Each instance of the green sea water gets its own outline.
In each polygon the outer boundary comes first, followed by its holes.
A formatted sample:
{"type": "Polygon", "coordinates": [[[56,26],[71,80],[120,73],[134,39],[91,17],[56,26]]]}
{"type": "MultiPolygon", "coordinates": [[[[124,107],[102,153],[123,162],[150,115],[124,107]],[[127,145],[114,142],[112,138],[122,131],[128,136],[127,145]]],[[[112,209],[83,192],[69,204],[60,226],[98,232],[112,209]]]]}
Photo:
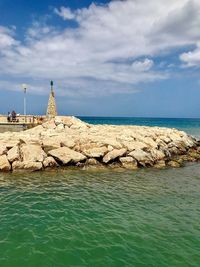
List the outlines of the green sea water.
{"type": "Polygon", "coordinates": [[[67,266],[114,267],[153,266],[164,267],[179,267],[200,266],[200,164],[191,164],[183,168],[159,170],[149,169],[136,171],[114,170],[68,170],[56,172],[21,173],[15,174],[0,174],[0,267],[63,267],[67,266]]]}

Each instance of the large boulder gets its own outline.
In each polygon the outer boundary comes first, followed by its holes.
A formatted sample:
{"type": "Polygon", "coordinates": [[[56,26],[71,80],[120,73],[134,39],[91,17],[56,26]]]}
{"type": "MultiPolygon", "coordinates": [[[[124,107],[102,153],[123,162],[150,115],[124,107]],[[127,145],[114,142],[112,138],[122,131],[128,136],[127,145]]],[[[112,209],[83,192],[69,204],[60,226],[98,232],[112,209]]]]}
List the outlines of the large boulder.
{"type": "Polygon", "coordinates": [[[129,152],[129,156],[133,157],[135,159],[143,166],[149,165],[153,165],[153,160],[152,156],[148,153],[140,149],[138,149],[134,151],[133,150],[130,154],[129,152]]]}
{"type": "Polygon", "coordinates": [[[95,165],[100,165],[100,163],[97,159],[93,158],[89,158],[86,163],[88,165],[97,166],[95,165]]]}
{"type": "Polygon", "coordinates": [[[46,122],[42,124],[42,127],[46,129],[55,129],[56,127],[56,125],[54,119],[51,120],[46,122]]]}
{"type": "Polygon", "coordinates": [[[132,151],[138,149],[142,149],[142,150],[149,147],[148,146],[146,143],[145,143],[138,141],[130,141],[132,142],[128,141],[121,141],[121,142],[126,149],[127,147],[127,150],[131,152],[132,151]]]}
{"type": "Polygon", "coordinates": [[[45,159],[43,163],[44,168],[49,168],[58,167],[59,165],[58,164],[53,157],[50,156],[46,158],[45,159]]]}
{"type": "Polygon", "coordinates": [[[26,145],[26,144],[21,146],[21,153],[23,161],[28,162],[43,162],[44,160],[47,156],[45,152],[44,152],[40,146],[36,145],[26,145]]]}
{"type": "Polygon", "coordinates": [[[80,153],[66,147],[60,147],[62,148],[55,149],[48,152],[48,156],[49,155],[53,157],[57,160],[63,163],[64,164],[68,164],[70,162],[77,163],[86,159],[86,156],[80,153]]]}
{"type": "Polygon", "coordinates": [[[63,124],[65,126],[69,127],[73,129],[86,128],[88,127],[88,124],[75,117],[71,116],[56,116],[55,119],[55,123],[56,125],[63,124]]]}
{"type": "Polygon", "coordinates": [[[20,160],[20,157],[19,146],[15,146],[9,150],[7,154],[7,159],[8,157],[9,162],[11,162],[11,163],[15,161],[20,160]]]}
{"type": "Polygon", "coordinates": [[[159,160],[159,162],[158,160],[154,166],[155,168],[160,169],[167,167],[166,166],[166,162],[163,160],[159,160]]]}
{"type": "Polygon", "coordinates": [[[163,151],[153,148],[152,150],[151,148],[151,155],[154,160],[154,161],[158,161],[162,160],[166,157],[163,151]]]}
{"type": "Polygon", "coordinates": [[[6,142],[6,147],[8,150],[14,147],[15,146],[19,145],[20,144],[20,140],[9,140],[7,141],[6,142]]]}
{"type": "Polygon", "coordinates": [[[122,157],[127,151],[127,149],[123,148],[121,149],[115,149],[109,152],[104,156],[103,161],[105,163],[107,163],[116,159],[117,158],[122,157]]]}
{"type": "Polygon", "coordinates": [[[120,161],[123,167],[129,169],[136,169],[138,168],[137,163],[137,161],[131,157],[129,156],[130,157],[126,156],[128,157],[123,157],[119,158],[120,161]]]}
{"type": "Polygon", "coordinates": [[[11,166],[6,156],[7,155],[4,155],[0,156],[0,171],[10,171],[11,170],[11,166]]]}
{"type": "Polygon", "coordinates": [[[2,144],[0,146],[0,156],[4,154],[6,154],[7,150],[6,145],[2,144]]]}
{"type": "Polygon", "coordinates": [[[45,152],[48,153],[48,151],[56,149],[60,147],[61,145],[61,143],[59,139],[58,138],[48,137],[44,139],[43,142],[42,146],[45,152]]]}
{"type": "Polygon", "coordinates": [[[45,131],[44,127],[42,125],[38,125],[38,126],[32,128],[25,131],[26,134],[40,134],[45,131]]]}
{"type": "Polygon", "coordinates": [[[107,147],[103,146],[101,147],[94,147],[86,149],[82,151],[86,156],[92,158],[96,158],[103,157],[108,151],[107,147]]]}
{"type": "Polygon", "coordinates": [[[38,171],[42,169],[43,167],[41,162],[23,161],[25,162],[18,161],[14,161],[12,165],[12,167],[13,171],[22,170],[34,171],[38,171]]]}
{"type": "Polygon", "coordinates": [[[62,148],[63,147],[73,148],[75,145],[75,141],[74,140],[67,137],[64,139],[62,139],[61,144],[62,148]]]}
{"type": "Polygon", "coordinates": [[[21,144],[24,143],[28,145],[41,145],[41,141],[38,137],[37,135],[37,137],[33,137],[29,135],[26,135],[20,138],[20,142],[21,144]]]}

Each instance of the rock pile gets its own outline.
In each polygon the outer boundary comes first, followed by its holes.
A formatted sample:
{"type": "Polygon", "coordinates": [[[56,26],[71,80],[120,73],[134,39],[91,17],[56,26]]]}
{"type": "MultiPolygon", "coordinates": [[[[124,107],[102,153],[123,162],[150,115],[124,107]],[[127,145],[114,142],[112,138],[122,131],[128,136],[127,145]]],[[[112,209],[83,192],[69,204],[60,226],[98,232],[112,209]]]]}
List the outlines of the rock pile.
{"type": "Polygon", "coordinates": [[[162,168],[167,166],[178,167],[187,161],[197,161],[200,157],[200,145],[198,141],[184,132],[174,129],[154,127],[130,126],[98,125],[92,125],[85,123],[74,117],[57,116],[53,119],[39,126],[23,132],[13,133],[9,132],[0,134],[0,171],[7,171],[26,170],[33,171],[52,168],[56,168],[62,166],[77,166],[81,167],[90,166],[119,166],[130,169],[136,169],[140,167],[151,167],[162,168]]]}

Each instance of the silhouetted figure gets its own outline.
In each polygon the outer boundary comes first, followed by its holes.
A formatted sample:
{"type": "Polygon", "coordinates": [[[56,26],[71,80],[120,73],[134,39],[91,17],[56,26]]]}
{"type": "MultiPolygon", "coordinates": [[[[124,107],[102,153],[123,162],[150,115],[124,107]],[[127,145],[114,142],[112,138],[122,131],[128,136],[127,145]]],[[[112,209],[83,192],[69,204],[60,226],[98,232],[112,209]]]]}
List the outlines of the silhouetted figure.
{"type": "Polygon", "coordinates": [[[15,122],[16,120],[16,112],[13,110],[11,114],[12,120],[12,122],[15,122]]]}
{"type": "Polygon", "coordinates": [[[11,122],[11,114],[12,113],[8,112],[7,121],[10,122],[11,122]]]}

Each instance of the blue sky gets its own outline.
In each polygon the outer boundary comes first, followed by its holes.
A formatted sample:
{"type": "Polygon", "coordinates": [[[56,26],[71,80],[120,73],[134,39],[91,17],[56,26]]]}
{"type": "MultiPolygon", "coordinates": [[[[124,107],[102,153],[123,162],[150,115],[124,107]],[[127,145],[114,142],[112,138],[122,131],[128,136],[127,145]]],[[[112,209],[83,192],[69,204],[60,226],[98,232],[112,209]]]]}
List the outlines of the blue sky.
{"type": "Polygon", "coordinates": [[[0,0],[0,113],[6,113],[14,108],[18,113],[23,113],[23,93],[21,83],[28,83],[27,108],[29,113],[42,114],[46,112],[49,90],[49,80],[54,79],[57,106],[60,114],[102,116],[181,117],[200,117],[200,4],[199,0],[171,0],[167,1],[155,0],[150,1],[142,0],[105,1],[74,0],[70,1],[64,0],[25,0],[0,0]]]}

